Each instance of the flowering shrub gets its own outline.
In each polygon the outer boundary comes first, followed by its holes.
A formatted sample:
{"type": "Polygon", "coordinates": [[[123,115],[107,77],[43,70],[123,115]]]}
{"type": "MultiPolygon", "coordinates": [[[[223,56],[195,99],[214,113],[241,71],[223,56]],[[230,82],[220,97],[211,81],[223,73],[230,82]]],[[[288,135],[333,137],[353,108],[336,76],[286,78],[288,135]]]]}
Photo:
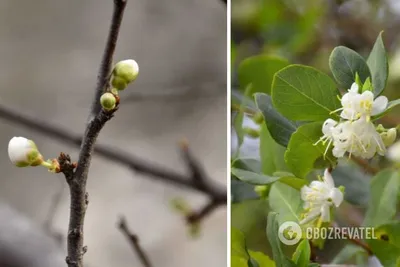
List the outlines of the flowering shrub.
{"type": "MultiPolygon", "coordinates": [[[[397,201],[400,194],[400,172],[388,158],[395,162],[400,162],[400,144],[393,145],[397,136],[397,128],[386,128],[381,124],[383,119],[396,105],[400,104],[400,100],[389,101],[387,97],[382,95],[387,83],[389,66],[381,33],[366,60],[356,52],[346,47],[340,46],[333,49],[329,59],[329,65],[333,79],[328,75],[310,66],[291,64],[285,60],[264,55],[254,56],[243,60],[238,67],[238,79],[244,96],[233,96],[233,106],[236,110],[234,125],[237,136],[237,148],[232,160],[232,202],[243,203],[249,199],[258,199],[258,213],[268,218],[263,225],[267,229],[265,243],[249,246],[247,240],[248,232],[233,216],[232,227],[232,266],[317,266],[321,263],[345,263],[357,256],[358,266],[400,266],[400,223],[395,220],[397,212],[397,201]],[[368,227],[375,231],[372,238],[346,236],[349,243],[341,243],[326,236],[308,237],[305,233],[311,229],[320,231],[349,226],[368,227]],[[245,138],[257,139],[259,143],[259,157],[243,158],[240,152],[245,138]],[[242,127],[244,118],[252,118],[256,127],[242,127]],[[357,213],[360,219],[349,221],[349,212],[357,213]],[[376,167],[377,160],[385,163],[376,167]],[[288,223],[292,225],[287,228],[281,227],[288,223]],[[369,187],[368,177],[373,175],[369,187]],[[381,170],[382,165],[388,167],[381,170]]],[[[233,213],[240,208],[236,204],[233,213]]],[[[258,231],[257,236],[266,234],[258,231]]]]}

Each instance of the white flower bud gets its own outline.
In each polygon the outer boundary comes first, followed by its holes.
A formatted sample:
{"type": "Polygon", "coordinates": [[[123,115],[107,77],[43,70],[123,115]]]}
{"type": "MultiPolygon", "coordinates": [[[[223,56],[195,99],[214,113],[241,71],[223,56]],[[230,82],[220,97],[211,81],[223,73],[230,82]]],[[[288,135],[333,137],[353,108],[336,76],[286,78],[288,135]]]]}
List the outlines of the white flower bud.
{"type": "Polygon", "coordinates": [[[400,162],[400,141],[398,141],[390,147],[389,148],[387,153],[387,157],[391,160],[396,162],[400,162]]]}
{"type": "Polygon", "coordinates": [[[111,93],[107,92],[102,95],[100,99],[100,102],[103,108],[104,109],[108,111],[113,110],[116,106],[116,100],[115,96],[111,93]]]}
{"type": "Polygon", "coordinates": [[[19,167],[36,166],[40,165],[43,161],[43,157],[38,150],[36,144],[31,140],[27,139],[23,137],[14,137],[9,141],[8,150],[8,154],[10,159],[13,164],[19,167]]]}
{"type": "Polygon", "coordinates": [[[114,68],[113,73],[112,85],[116,88],[120,90],[123,90],[127,85],[128,84],[132,82],[137,78],[139,71],[139,67],[136,61],[131,59],[127,59],[129,60],[124,60],[117,63],[114,68]]]}

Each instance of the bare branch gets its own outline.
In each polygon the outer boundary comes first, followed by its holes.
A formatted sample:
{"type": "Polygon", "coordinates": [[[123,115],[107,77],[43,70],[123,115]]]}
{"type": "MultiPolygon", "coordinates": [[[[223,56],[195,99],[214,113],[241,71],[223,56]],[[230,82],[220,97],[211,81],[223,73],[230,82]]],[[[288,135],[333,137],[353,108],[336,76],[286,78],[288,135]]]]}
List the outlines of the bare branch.
{"type": "MultiPolygon", "coordinates": [[[[148,161],[138,158],[131,154],[103,145],[96,144],[93,152],[107,159],[127,167],[134,171],[148,176],[154,179],[190,189],[209,195],[211,195],[225,203],[227,197],[227,193],[225,187],[210,180],[207,180],[208,186],[205,188],[194,186],[191,179],[191,175],[186,175],[148,161]]],[[[68,130],[48,123],[48,121],[42,120],[40,118],[25,114],[3,104],[0,104],[0,117],[12,123],[23,126],[36,131],[45,135],[75,146],[79,147],[81,143],[81,135],[72,133],[68,130]]]]}
{"type": "Polygon", "coordinates": [[[193,213],[189,214],[186,218],[188,224],[194,224],[199,223],[207,216],[219,206],[226,202],[219,202],[212,200],[210,201],[198,211],[193,213]]]}
{"type": "MultiPolygon", "coordinates": [[[[98,136],[105,123],[111,119],[117,108],[111,111],[102,110],[99,100],[103,92],[105,92],[109,85],[109,79],[111,71],[112,60],[116,45],[123,15],[127,1],[125,0],[114,0],[114,7],[112,19],[108,37],[102,59],[99,71],[96,91],[84,136],[82,142],[78,161],[76,169],[71,175],[70,168],[76,166],[70,164],[70,166],[60,163],[61,169],[63,171],[70,189],[70,212],[67,247],[68,253],[66,260],[69,267],[83,267],[83,256],[88,248],[83,246],[84,238],[84,220],[88,202],[88,194],[86,191],[86,184],[93,151],[98,136]]],[[[66,159],[63,163],[68,163],[69,159],[60,157],[60,161],[66,159]]]]}
{"type": "Polygon", "coordinates": [[[72,177],[68,177],[68,174],[65,175],[70,189],[70,196],[71,200],[70,207],[70,215],[68,235],[68,255],[66,260],[69,267],[83,267],[83,256],[87,249],[87,248],[83,246],[83,232],[84,220],[88,202],[88,194],[86,191],[86,186],[89,169],[91,161],[91,157],[98,134],[104,126],[107,121],[111,119],[115,110],[108,112],[101,110],[99,114],[94,119],[90,121],[83,139],[77,167],[72,177]]]}
{"type": "Polygon", "coordinates": [[[89,121],[93,118],[100,112],[101,108],[99,101],[101,96],[105,91],[105,89],[108,85],[111,72],[112,64],[113,57],[117,42],[122,20],[124,12],[127,2],[127,0],[114,0],[114,7],[112,19],[107,40],[105,48],[99,70],[97,79],[97,83],[95,92],[95,96],[93,100],[91,112],[89,117],[89,121]]]}
{"type": "Polygon", "coordinates": [[[375,167],[372,165],[366,160],[361,158],[355,157],[351,157],[352,160],[360,166],[368,173],[372,174],[373,175],[377,174],[380,170],[378,167],[375,167]]]}
{"type": "Polygon", "coordinates": [[[133,249],[139,258],[141,262],[144,267],[152,267],[152,265],[150,262],[149,258],[142,247],[140,245],[138,236],[131,232],[128,227],[126,221],[125,217],[121,217],[118,224],[118,227],[124,236],[127,238],[133,249]]]}

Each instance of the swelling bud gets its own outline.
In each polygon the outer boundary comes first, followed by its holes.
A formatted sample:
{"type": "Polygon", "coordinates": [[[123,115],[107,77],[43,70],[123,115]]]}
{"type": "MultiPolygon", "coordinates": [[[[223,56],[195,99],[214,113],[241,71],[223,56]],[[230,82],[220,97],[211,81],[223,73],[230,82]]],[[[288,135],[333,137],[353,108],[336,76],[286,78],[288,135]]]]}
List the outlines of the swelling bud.
{"type": "Polygon", "coordinates": [[[9,141],[8,148],[8,154],[11,161],[15,166],[19,167],[36,166],[40,165],[44,162],[43,157],[38,150],[37,146],[33,141],[23,137],[14,137],[9,141]]]}
{"type": "Polygon", "coordinates": [[[125,89],[128,84],[132,82],[137,78],[139,71],[139,67],[136,61],[131,59],[127,59],[129,60],[124,60],[119,62],[114,66],[113,73],[113,77],[111,82],[113,86],[119,90],[121,90],[125,89]]]}
{"type": "Polygon", "coordinates": [[[108,111],[113,110],[116,106],[116,99],[114,95],[111,93],[107,92],[103,94],[100,99],[101,106],[102,106],[104,110],[108,111]]]}
{"type": "Polygon", "coordinates": [[[386,147],[388,147],[392,145],[395,141],[397,136],[397,132],[396,128],[392,128],[386,131],[387,132],[380,133],[382,140],[386,147]]]}

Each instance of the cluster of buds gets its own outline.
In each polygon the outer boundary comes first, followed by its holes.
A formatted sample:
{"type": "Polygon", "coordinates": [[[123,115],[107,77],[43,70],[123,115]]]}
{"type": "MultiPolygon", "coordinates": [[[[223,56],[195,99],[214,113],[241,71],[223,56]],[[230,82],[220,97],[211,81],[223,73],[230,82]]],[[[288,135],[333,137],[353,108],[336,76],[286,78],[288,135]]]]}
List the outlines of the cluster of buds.
{"type": "Polygon", "coordinates": [[[111,85],[112,87],[110,91],[103,94],[100,99],[100,102],[104,110],[109,111],[114,110],[118,103],[118,92],[125,89],[131,82],[135,81],[138,75],[139,71],[139,67],[136,61],[131,59],[127,59],[129,60],[124,60],[117,63],[114,67],[112,72],[111,81],[111,85]]]}
{"type": "Polygon", "coordinates": [[[369,159],[378,154],[383,156],[386,152],[386,148],[395,142],[397,132],[395,128],[389,129],[385,129],[380,125],[376,128],[371,120],[371,116],[377,115],[385,111],[388,105],[388,99],[384,96],[380,96],[375,99],[371,91],[372,87],[368,78],[362,88],[356,81],[341,99],[342,108],[333,112],[341,111],[340,116],[342,121],[336,121],[332,119],[326,120],[322,127],[322,131],[323,135],[317,143],[321,142],[324,144],[328,142],[325,155],[331,145],[333,145],[333,155],[338,158],[342,157],[347,153],[362,158],[369,159]]]}
{"type": "Polygon", "coordinates": [[[45,161],[42,155],[39,151],[36,145],[33,141],[23,137],[14,137],[9,141],[8,150],[8,154],[11,161],[15,166],[19,167],[38,166],[42,166],[46,168],[52,172],[60,172],[60,166],[57,160],[49,160],[45,161]]]}

